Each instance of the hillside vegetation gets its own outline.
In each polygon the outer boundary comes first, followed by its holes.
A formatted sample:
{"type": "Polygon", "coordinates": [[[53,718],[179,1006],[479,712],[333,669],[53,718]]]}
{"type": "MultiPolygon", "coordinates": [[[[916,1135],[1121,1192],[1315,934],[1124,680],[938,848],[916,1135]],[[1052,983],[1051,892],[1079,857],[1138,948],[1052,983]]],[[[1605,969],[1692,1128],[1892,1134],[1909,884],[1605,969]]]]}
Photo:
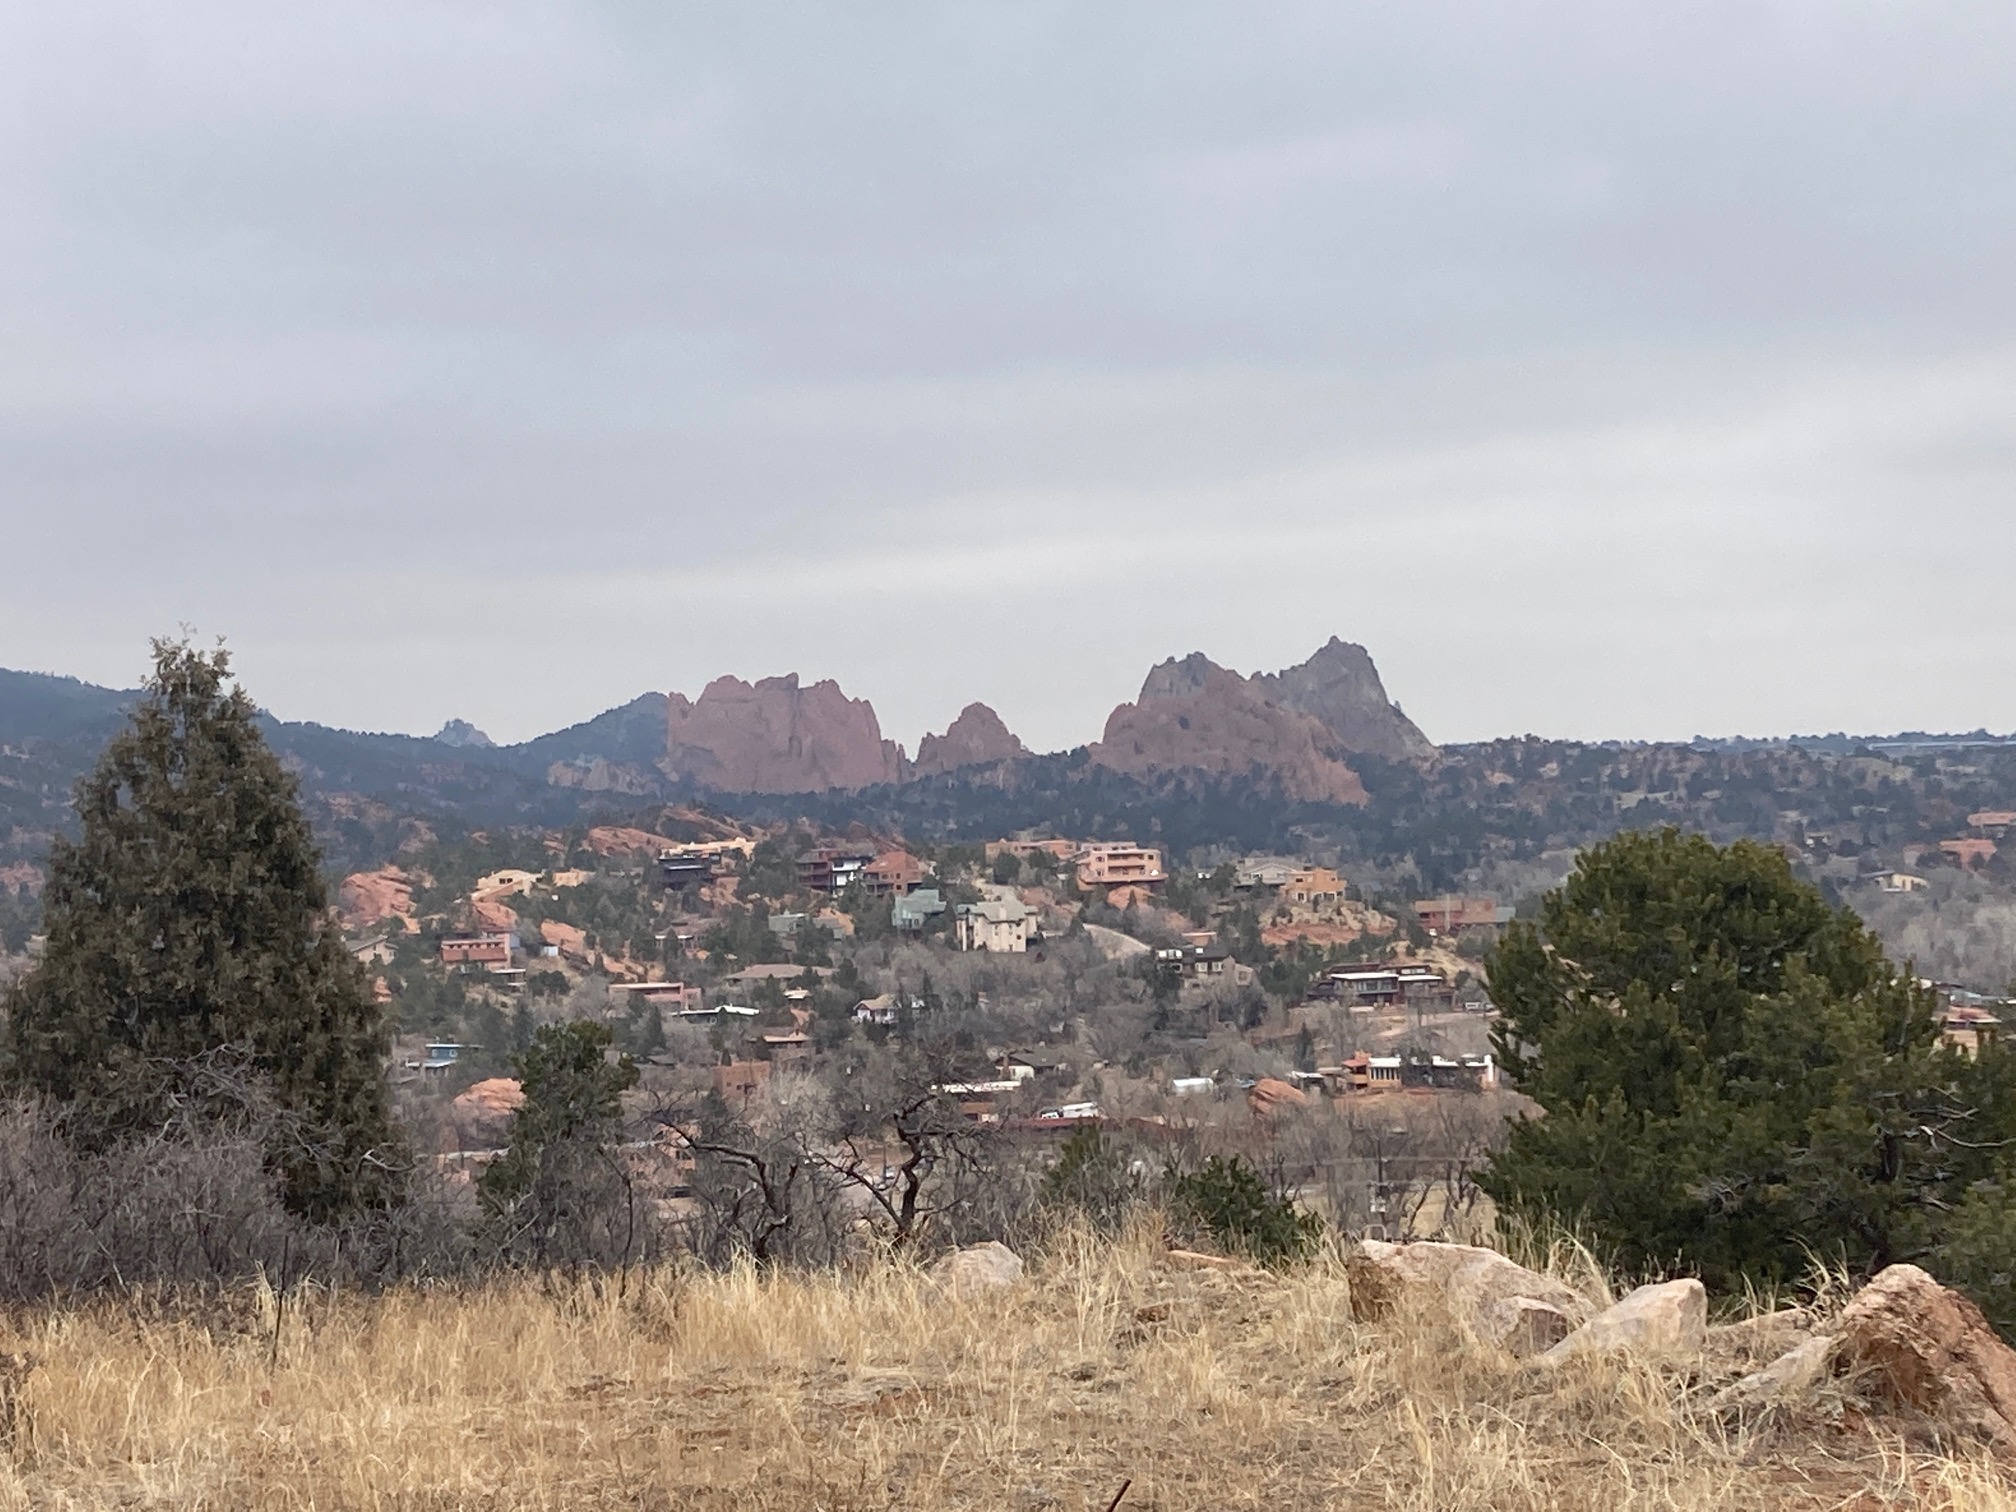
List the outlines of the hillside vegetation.
{"type": "MultiPolygon", "coordinates": [[[[1898,1426],[1866,1418],[1846,1389],[1821,1393],[1798,1415],[1747,1429],[1728,1426],[1704,1406],[1715,1367],[1681,1373],[1621,1360],[1587,1362],[1549,1374],[1461,1343],[1446,1319],[1401,1313],[1373,1323],[1354,1320],[1347,1268],[1335,1253],[1288,1272],[1182,1268],[1147,1226],[1114,1244],[1063,1234],[1017,1286],[961,1300],[918,1271],[885,1263],[846,1273],[648,1271],[579,1282],[527,1276],[467,1290],[403,1290],[379,1297],[248,1291],[231,1325],[111,1302],[15,1318],[5,1402],[12,1423],[0,1468],[0,1505],[23,1508],[372,1508],[1105,1509],[1161,1509],[1332,1507],[1540,1512],[1563,1509],[1945,1508],[1965,1512],[2016,1507],[2016,1488],[1991,1463],[1916,1449],[1898,1426]]],[[[1576,1284],[1601,1294],[1603,1278],[1570,1265],[1576,1284]]]]}

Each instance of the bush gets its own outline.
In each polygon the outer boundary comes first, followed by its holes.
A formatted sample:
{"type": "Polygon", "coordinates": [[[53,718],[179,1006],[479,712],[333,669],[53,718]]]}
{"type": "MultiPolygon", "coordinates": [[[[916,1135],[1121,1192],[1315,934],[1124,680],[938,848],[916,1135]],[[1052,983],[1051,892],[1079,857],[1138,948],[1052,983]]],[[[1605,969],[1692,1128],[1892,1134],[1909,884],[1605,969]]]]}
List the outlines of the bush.
{"type": "Polygon", "coordinates": [[[1322,1222],[1316,1215],[1299,1211],[1289,1198],[1272,1194],[1258,1172],[1242,1158],[1211,1157],[1197,1172],[1173,1177],[1170,1184],[1172,1207],[1201,1226],[1222,1249],[1246,1254],[1268,1266],[1283,1265],[1310,1255],[1322,1234],[1322,1222]]]}
{"type": "Polygon", "coordinates": [[[1042,1177],[1041,1200],[1048,1207],[1082,1214],[1095,1228],[1107,1232],[1117,1231],[1141,1196],[1141,1185],[1124,1152],[1095,1126],[1074,1131],[1063,1144],[1058,1162],[1042,1177]]]}

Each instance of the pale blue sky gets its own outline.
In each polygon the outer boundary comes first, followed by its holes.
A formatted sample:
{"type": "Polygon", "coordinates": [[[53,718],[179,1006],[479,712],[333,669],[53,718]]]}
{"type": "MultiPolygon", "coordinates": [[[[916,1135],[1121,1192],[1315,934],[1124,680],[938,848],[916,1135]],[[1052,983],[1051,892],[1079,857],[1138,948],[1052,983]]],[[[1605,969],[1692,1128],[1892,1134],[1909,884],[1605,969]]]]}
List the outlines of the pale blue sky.
{"type": "Polygon", "coordinates": [[[1159,657],[1199,649],[1245,670],[1296,661],[1334,632],[1369,645],[1394,693],[1434,738],[2016,726],[2016,637],[1995,595],[2016,540],[2015,11],[1985,4],[692,6],[345,0],[314,6],[37,0],[0,11],[0,516],[10,551],[0,664],[132,682],[149,635],[184,621],[230,637],[253,692],[283,716],[420,731],[458,714],[508,739],[575,720],[648,687],[694,690],[715,673],[835,675],[907,743],[981,697],[1039,747],[1083,742],[1159,657]]]}

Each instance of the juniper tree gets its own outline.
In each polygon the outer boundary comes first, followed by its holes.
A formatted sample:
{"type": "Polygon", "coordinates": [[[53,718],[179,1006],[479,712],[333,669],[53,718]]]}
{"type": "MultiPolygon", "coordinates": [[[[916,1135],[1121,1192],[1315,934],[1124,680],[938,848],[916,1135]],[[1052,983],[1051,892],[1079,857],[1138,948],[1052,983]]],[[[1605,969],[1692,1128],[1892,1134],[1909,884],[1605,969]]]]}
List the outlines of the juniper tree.
{"type": "Polygon", "coordinates": [[[1869,1272],[1895,1260],[1920,1259],[1937,1270],[1952,1211],[1988,1175],[2016,1122],[2016,1059],[1992,1050],[1973,1063],[1940,1046],[1929,994],[1893,965],[1857,918],[1796,877],[1776,848],[1741,840],[1725,848],[1673,831],[1619,836],[1584,852],[1572,877],[1544,901],[1537,922],[1512,924],[1491,965],[1491,991],[1504,1015],[1493,1037],[1511,1081],[1545,1109],[1545,1117],[1519,1122],[1480,1184],[1502,1207],[1577,1224],[1632,1270],[1681,1265],[1720,1285],[1796,1278],[1815,1258],[1869,1272]]]}
{"type": "Polygon", "coordinates": [[[637,1084],[640,1074],[629,1055],[610,1056],[614,1037],[604,1024],[580,1020],[540,1027],[513,1061],[524,1099],[512,1118],[507,1150],[481,1174],[478,1190],[493,1240],[503,1255],[540,1264],[599,1262],[630,1258],[635,1237],[629,1181],[615,1150],[622,1133],[622,1094],[637,1084]]]}
{"type": "Polygon", "coordinates": [[[14,1085],[70,1105],[73,1136],[100,1148],[195,1119],[244,1118],[254,1107],[292,1209],[316,1220],[332,1220],[395,1195],[395,1145],[385,1093],[386,1024],[362,969],[344,947],[294,780],[263,741],[251,699],[231,681],[228,654],[161,639],[145,694],[74,794],[78,834],[52,843],[42,960],[6,997],[5,1072],[14,1085]]]}

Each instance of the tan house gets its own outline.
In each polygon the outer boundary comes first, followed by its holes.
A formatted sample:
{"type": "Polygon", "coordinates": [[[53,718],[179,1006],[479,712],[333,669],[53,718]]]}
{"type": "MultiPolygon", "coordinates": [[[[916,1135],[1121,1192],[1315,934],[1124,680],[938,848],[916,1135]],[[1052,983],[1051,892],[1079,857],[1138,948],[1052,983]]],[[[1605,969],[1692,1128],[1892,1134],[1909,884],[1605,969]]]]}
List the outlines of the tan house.
{"type": "Polygon", "coordinates": [[[1292,873],[1281,891],[1286,900],[1292,903],[1313,907],[1330,907],[1344,900],[1346,893],[1346,883],[1333,869],[1322,867],[1305,867],[1292,873]]]}
{"type": "Polygon", "coordinates": [[[772,1073],[772,1063],[763,1060],[735,1061],[712,1067],[712,1089],[725,1100],[732,1102],[747,1100],[762,1090],[772,1073]]]}
{"type": "Polygon", "coordinates": [[[1160,849],[1139,846],[1129,842],[1092,842],[1082,847],[1075,856],[1077,881],[1081,887],[1102,886],[1137,886],[1152,887],[1167,881],[1160,849]]]}
{"type": "Polygon", "coordinates": [[[957,905],[954,914],[954,939],[960,951],[987,951],[997,953],[1026,953],[1032,922],[1030,911],[1009,888],[992,889],[993,895],[980,902],[957,905]]]}

